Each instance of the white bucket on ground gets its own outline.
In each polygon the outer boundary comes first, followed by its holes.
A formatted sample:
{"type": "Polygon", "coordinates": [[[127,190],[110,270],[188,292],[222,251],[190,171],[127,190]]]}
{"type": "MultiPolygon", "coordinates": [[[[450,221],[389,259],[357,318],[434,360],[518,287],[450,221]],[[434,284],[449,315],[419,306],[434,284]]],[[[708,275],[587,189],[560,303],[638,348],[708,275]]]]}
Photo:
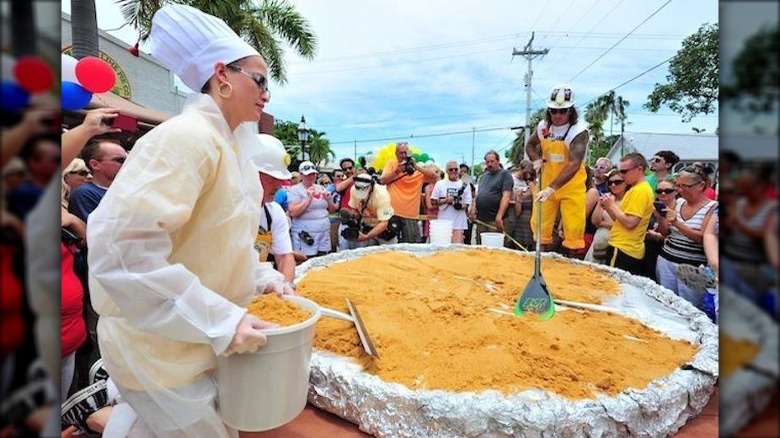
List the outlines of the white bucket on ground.
{"type": "Polygon", "coordinates": [[[313,314],[310,318],[303,322],[289,326],[264,330],[269,342],[254,353],[236,354],[218,358],[217,380],[219,391],[219,405],[223,421],[229,426],[241,431],[264,431],[279,427],[291,421],[301,413],[306,406],[309,385],[310,361],[313,345],[315,324],[321,314],[319,306],[310,300],[296,296],[284,297],[294,302],[313,314]]]}
{"type": "Polygon", "coordinates": [[[453,224],[452,220],[440,219],[432,219],[434,220],[430,220],[430,229],[439,228],[452,229],[453,225],[453,224]]]}
{"type": "Polygon", "coordinates": [[[489,232],[481,233],[481,241],[482,245],[490,247],[495,247],[499,248],[504,246],[504,237],[503,233],[489,232]]]}
{"type": "Polygon", "coordinates": [[[444,233],[434,234],[433,231],[430,235],[430,244],[450,244],[452,240],[452,233],[444,233]]]}
{"type": "Polygon", "coordinates": [[[430,221],[430,226],[429,235],[431,244],[447,244],[451,243],[453,228],[453,222],[450,220],[443,220],[438,219],[430,221]]]}

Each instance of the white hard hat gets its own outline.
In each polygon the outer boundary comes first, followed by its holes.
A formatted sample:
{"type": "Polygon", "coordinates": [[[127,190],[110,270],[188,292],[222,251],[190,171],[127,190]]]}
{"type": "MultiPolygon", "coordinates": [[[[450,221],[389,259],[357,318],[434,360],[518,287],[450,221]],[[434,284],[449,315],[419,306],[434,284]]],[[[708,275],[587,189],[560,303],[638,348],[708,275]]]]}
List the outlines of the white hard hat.
{"type": "Polygon", "coordinates": [[[252,163],[257,170],[278,179],[283,180],[291,179],[291,175],[287,168],[291,163],[291,158],[285,149],[280,140],[269,134],[259,134],[255,137],[258,139],[259,144],[251,158],[252,163]]]}
{"type": "Polygon", "coordinates": [[[547,104],[548,108],[556,108],[558,109],[569,108],[573,106],[575,101],[575,95],[573,90],[569,84],[560,84],[552,87],[550,94],[549,99],[547,104]]]}

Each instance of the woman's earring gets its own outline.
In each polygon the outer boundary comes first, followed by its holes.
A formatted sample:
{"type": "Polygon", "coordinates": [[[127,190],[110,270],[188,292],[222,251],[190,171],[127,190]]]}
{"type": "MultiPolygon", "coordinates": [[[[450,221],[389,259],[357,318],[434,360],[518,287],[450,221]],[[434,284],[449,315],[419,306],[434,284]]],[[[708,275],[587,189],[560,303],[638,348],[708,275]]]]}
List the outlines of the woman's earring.
{"type": "Polygon", "coordinates": [[[219,84],[218,91],[219,96],[226,99],[231,97],[232,95],[232,90],[233,92],[232,85],[228,82],[224,82],[219,84]],[[228,90],[227,92],[223,94],[223,86],[227,86],[228,90]]]}

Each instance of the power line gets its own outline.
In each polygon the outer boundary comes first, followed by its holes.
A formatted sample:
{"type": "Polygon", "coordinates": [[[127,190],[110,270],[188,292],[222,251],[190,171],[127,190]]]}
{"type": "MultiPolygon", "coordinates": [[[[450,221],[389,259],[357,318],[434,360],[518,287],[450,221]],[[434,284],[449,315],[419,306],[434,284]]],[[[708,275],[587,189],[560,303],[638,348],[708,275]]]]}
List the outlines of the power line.
{"type": "Polygon", "coordinates": [[[622,42],[636,30],[648,21],[670,3],[673,0],[668,0],[663,5],[651,14],[635,27],[627,34],[593,61],[571,78],[567,82],[571,82],[597,62],[613,49],[616,46],[622,42]]]}
{"type": "Polygon", "coordinates": [[[616,90],[646,74],[655,69],[669,62],[669,61],[675,57],[673,56],[642,72],[617,86],[612,88],[606,92],[586,102],[585,104],[581,105],[583,107],[594,101],[600,97],[604,95],[610,91],[616,90]]]}
{"type": "Polygon", "coordinates": [[[550,70],[554,69],[563,59],[567,59],[567,55],[583,41],[609,16],[615,11],[620,4],[622,4],[623,0],[619,0],[598,22],[584,35],[576,42],[574,47],[573,47],[567,51],[559,58],[557,62],[548,68],[550,70]]]}

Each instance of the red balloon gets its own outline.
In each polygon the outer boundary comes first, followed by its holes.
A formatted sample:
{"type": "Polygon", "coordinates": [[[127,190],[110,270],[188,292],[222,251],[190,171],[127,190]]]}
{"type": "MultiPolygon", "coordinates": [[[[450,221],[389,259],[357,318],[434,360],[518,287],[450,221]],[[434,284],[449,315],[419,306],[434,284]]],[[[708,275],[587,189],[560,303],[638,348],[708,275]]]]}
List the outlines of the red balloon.
{"type": "Polygon", "coordinates": [[[110,64],[97,57],[89,56],[79,60],[76,65],[76,76],[81,86],[93,93],[102,93],[111,90],[115,84],[116,80],[116,75],[110,64]]]}
{"type": "Polygon", "coordinates": [[[19,86],[29,93],[37,93],[44,92],[52,88],[54,81],[54,76],[50,66],[36,56],[24,56],[17,61],[13,70],[14,75],[19,86]]]}

